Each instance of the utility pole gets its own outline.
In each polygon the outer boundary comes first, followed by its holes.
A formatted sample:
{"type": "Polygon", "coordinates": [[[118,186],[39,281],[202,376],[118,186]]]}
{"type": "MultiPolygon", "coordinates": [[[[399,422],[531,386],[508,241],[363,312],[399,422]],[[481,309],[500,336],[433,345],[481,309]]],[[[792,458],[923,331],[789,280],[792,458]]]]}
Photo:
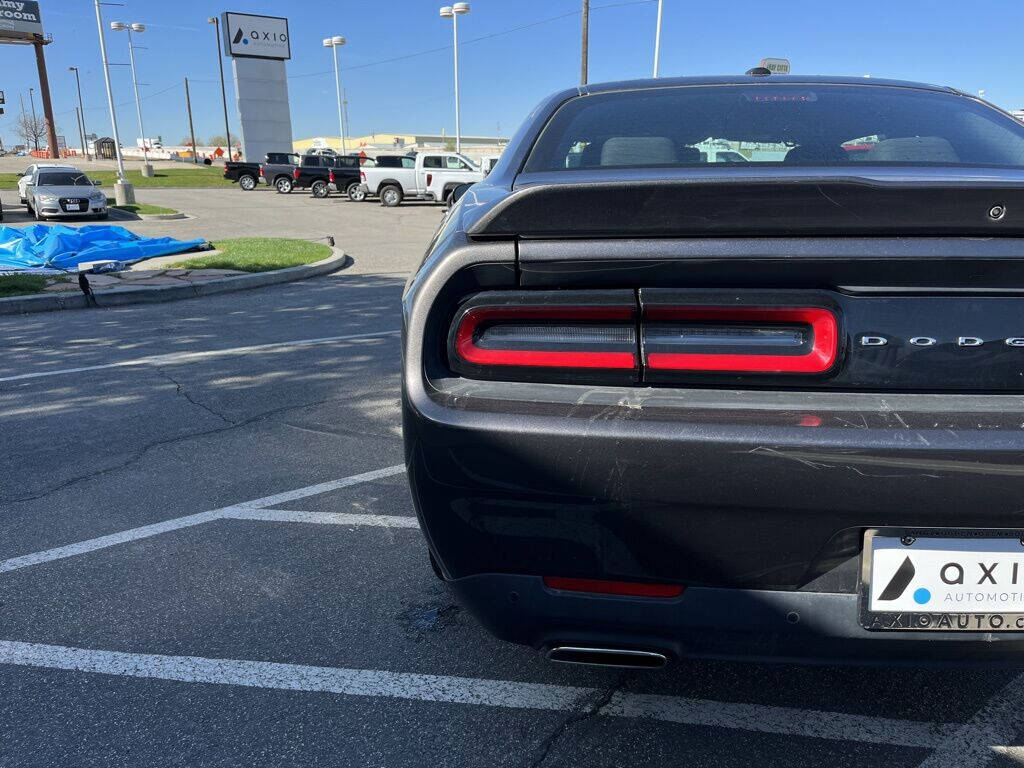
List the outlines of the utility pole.
{"type": "Polygon", "coordinates": [[[589,26],[589,13],[590,5],[589,0],[583,0],[582,5],[582,19],[581,60],[581,76],[580,85],[586,85],[588,81],[588,48],[589,26]]]}
{"type": "Polygon", "coordinates": [[[73,71],[75,73],[79,104],[80,128],[82,135],[84,139],[83,144],[83,153],[88,161],[93,160],[87,148],[88,134],[84,120],[84,105],[82,99],[79,75],[79,71],[77,67],[69,67],[69,71],[73,71]]]}
{"type": "Polygon", "coordinates": [[[86,141],[84,132],[82,128],[82,122],[81,113],[78,106],[75,107],[76,115],[76,122],[80,135],[83,156],[86,156],[86,141]]]}
{"type": "Polygon", "coordinates": [[[29,89],[33,131],[33,136],[34,150],[39,151],[37,128],[37,119],[34,104],[34,88],[30,87],[29,89]]]}
{"type": "Polygon", "coordinates": [[[232,160],[232,153],[230,133],[228,118],[228,112],[226,96],[226,88],[223,64],[223,58],[219,20],[217,17],[209,17],[208,22],[214,25],[217,45],[218,65],[219,67],[225,128],[225,136],[227,143],[227,155],[226,160],[232,160]]]}
{"type": "Polygon", "coordinates": [[[193,124],[192,109],[191,111],[190,95],[188,79],[187,76],[184,80],[187,111],[192,145],[192,151],[194,163],[198,164],[198,158],[193,124]]]}
{"type": "Polygon", "coordinates": [[[60,157],[57,139],[45,61],[43,46],[49,42],[40,36],[35,36],[33,44],[35,51],[44,115],[51,158],[56,159],[60,157]]]}

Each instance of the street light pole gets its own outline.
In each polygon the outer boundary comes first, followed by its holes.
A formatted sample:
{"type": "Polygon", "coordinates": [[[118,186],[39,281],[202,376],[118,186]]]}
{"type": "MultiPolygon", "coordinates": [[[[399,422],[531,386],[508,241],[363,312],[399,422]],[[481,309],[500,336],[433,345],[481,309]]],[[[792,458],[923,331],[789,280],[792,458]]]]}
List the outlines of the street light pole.
{"type": "Polygon", "coordinates": [[[144,128],[136,72],[134,54],[134,46],[132,38],[132,32],[141,33],[145,31],[145,25],[138,23],[111,22],[110,27],[113,31],[126,31],[128,35],[130,67],[137,112],[137,116],[141,138],[143,158],[142,175],[148,177],[153,177],[153,169],[148,159],[147,140],[144,128]]]}
{"type": "Polygon", "coordinates": [[[583,0],[582,4],[581,19],[581,75],[580,84],[585,86],[588,82],[589,28],[589,0],[583,0]]]}
{"type": "Polygon", "coordinates": [[[337,107],[340,135],[340,144],[343,155],[347,154],[346,138],[342,104],[342,93],[340,79],[340,72],[338,58],[338,48],[346,44],[346,39],[342,36],[335,36],[323,39],[323,46],[332,48],[335,74],[337,107]]]}
{"type": "Polygon", "coordinates": [[[118,181],[114,184],[116,204],[121,205],[130,204],[135,202],[134,190],[131,184],[127,181],[116,118],[116,111],[112,91],[100,4],[100,0],[94,0],[103,68],[109,109],[110,111],[118,174],[118,181]]]}
{"type": "Polygon", "coordinates": [[[83,153],[88,161],[93,159],[88,151],[88,145],[87,130],[84,121],[84,106],[82,98],[80,83],[79,72],[77,67],[72,66],[68,68],[75,73],[79,104],[80,123],[80,127],[83,138],[83,153]]]}
{"type": "Polygon", "coordinates": [[[653,78],[659,78],[660,50],[662,23],[663,0],[658,0],[656,30],[654,54],[653,74],[653,78]]]}
{"type": "Polygon", "coordinates": [[[218,17],[208,17],[208,23],[214,24],[217,46],[218,64],[219,68],[222,96],[222,101],[225,126],[225,136],[227,143],[227,161],[232,159],[231,143],[226,95],[226,89],[223,65],[223,59],[219,23],[218,17]]]}
{"type": "Polygon", "coordinates": [[[457,23],[458,16],[470,12],[470,4],[465,2],[460,2],[450,6],[442,7],[439,12],[442,18],[451,18],[453,22],[453,46],[455,105],[456,151],[461,153],[460,97],[459,92],[458,42],[457,23]]]}

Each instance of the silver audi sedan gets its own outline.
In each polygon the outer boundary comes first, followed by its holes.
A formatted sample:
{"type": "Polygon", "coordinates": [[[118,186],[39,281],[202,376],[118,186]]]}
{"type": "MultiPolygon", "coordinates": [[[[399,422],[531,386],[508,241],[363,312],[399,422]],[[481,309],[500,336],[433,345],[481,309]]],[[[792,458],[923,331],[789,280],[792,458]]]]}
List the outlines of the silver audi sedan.
{"type": "Polygon", "coordinates": [[[93,182],[81,171],[76,169],[39,167],[33,174],[26,189],[26,206],[36,219],[40,221],[51,218],[64,218],[90,215],[104,220],[108,217],[107,200],[103,192],[96,187],[98,182],[93,182]]]}

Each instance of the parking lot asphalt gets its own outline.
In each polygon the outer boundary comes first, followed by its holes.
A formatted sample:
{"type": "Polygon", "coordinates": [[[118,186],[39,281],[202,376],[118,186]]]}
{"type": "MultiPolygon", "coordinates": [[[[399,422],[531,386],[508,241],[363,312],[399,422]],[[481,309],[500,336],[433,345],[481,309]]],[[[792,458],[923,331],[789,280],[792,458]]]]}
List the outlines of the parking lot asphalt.
{"type": "MultiPolygon", "coordinates": [[[[264,186],[248,193],[236,188],[206,189],[150,188],[136,190],[137,201],[170,208],[188,215],[184,220],[111,220],[107,223],[123,226],[142,235],[186,239],[202,237],[212,240],[241,237],[280,237],[318,239],[331,235],[348,252],[359,257],[351,269],[358,274],[407,273],[422,255],[428,241],[440,222],[444,208],[437,204],[411,201],[393,209],[384,208],[376,201],[353,203],[336,193],[324,199],[313,198],[308,191],[300,189],[284,196],[264,186]]],[[[36,223],[18,199],[17,191],[0,191],[0,200],[4,208],[4,224],[16,226],[36,223]]],[[[97,224],[91,219],[68,219],[58,223],[74,226],[97,224]]]]}
{"type": "MultiPolygon", "coordinates": [[[[423,245],[438,208],[383,210],[376,205],[307,200],[348,226],[353,257],[355,268],[326,277],[263,289],[166,304],[0,318],[0,658],[0,766],[588,766],[1020,766],[1024,678],[1008,669],[830,667],[685,660],[661,672],[625,672],[550,664],[534,651],[492,640],[432,574],[405,483],[399,419],[399,300],[404,277],[423,245]],[[408,215],[412,230],[393,241],[376,213],[408,215]]],[[[211,212],[230,191],[166,192],[205,199],[211,212]]],[[[222,225],[228,230],[247,215],[234,211],[222,225]]]]}

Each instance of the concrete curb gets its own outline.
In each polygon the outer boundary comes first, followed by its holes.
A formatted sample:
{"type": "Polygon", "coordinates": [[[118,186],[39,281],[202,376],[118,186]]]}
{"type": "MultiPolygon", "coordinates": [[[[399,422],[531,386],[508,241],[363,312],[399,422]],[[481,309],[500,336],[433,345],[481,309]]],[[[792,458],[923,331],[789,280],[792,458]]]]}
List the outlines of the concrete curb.
{"type": "Polygon", "coordinates": [[[138,221],[153,220],[157,221],[172,220],[180,220],[193,218],[184,213],[178,212],[171,214],[138,214],[111,207],[107,209],[111,218],[122,221],[138,221]]]}
{"type": "Polygon", "coordinates": [[[183,213],[178,212],[171,214],[137,214],[140,219],[145,220],[167,221],[172,220],[182,220],[190,217],[183,213]]]}
{"type": "MultiPolygon", "coordinates": [[[[349,266],[353,262],[341,249],[333,247],[331,256],[315,263],[273,271],[221,278],[200,283],[136,288],[94,292],[97,307],[112,307],[140,303],[156,303],[250,289],[306,279],[327,274],[349,266]]],[[[68,309],[83,309],[89,306],[86,296],[81,293],[54,293],[20,297],[0,298],[0,315],[17,314],[68,309]]],[[[183,254],[183,259],[188,258],[188,254],[183,254]]]]}

